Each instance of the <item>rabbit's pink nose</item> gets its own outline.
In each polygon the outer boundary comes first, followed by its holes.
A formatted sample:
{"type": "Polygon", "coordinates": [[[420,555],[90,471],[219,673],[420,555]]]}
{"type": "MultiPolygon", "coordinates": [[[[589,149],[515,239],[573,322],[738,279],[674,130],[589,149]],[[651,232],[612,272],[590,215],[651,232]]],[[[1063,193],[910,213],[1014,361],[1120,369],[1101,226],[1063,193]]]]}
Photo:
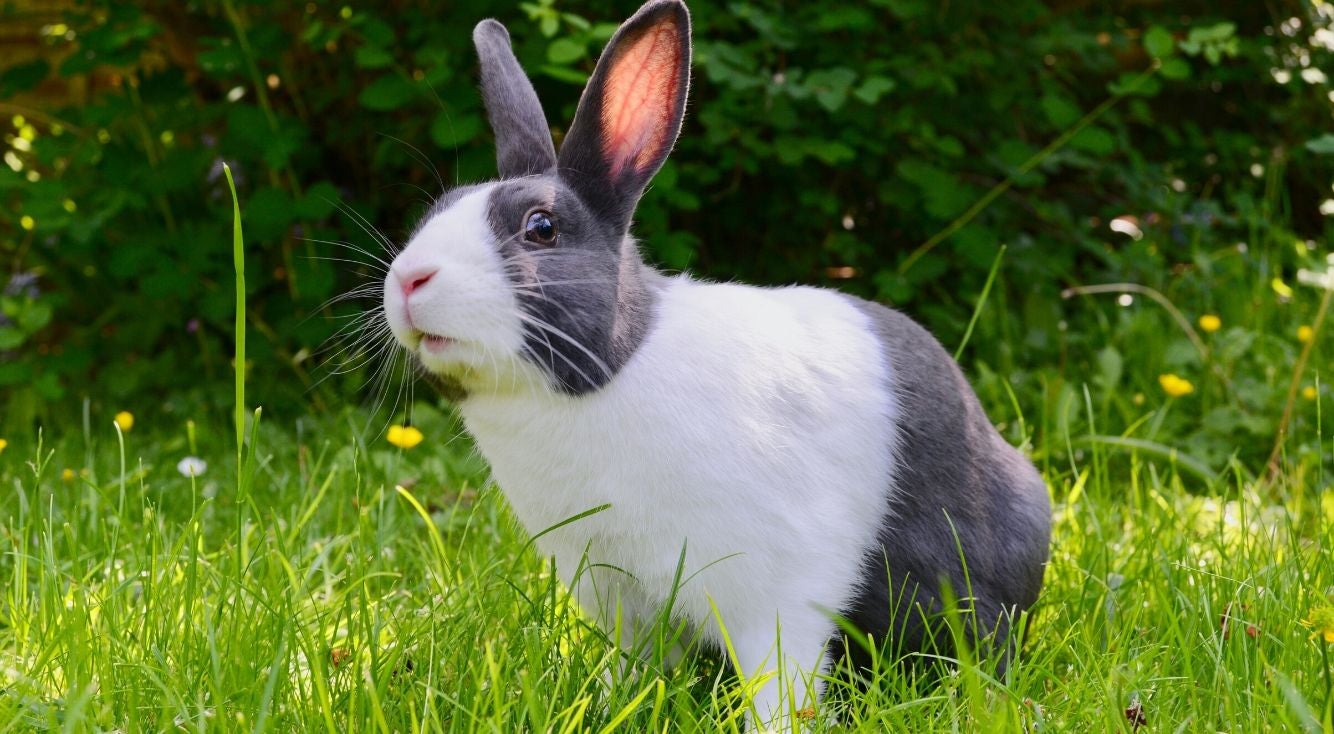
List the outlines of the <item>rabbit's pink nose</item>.
{"type": "Polygon", "coordinates": [[[411,270],[406,273],[398,272],[396,275],[402,289],[404,296],[407,296],[428,283],[438,271],[438,268],[433,267],[411,270]]]}

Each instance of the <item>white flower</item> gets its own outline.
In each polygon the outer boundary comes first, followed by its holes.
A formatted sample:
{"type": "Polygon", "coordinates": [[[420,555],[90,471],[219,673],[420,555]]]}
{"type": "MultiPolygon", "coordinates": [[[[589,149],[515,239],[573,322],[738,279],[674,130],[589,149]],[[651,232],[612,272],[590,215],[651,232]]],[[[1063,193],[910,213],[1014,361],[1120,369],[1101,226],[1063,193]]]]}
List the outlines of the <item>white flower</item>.
{"type": "Polygon", "coordinates": [[[196,477],[201,476],[207,471],[207,463],[198,457],[188,456],[178,461],[177,468],[178,472],[187,477],[196,477]]]}

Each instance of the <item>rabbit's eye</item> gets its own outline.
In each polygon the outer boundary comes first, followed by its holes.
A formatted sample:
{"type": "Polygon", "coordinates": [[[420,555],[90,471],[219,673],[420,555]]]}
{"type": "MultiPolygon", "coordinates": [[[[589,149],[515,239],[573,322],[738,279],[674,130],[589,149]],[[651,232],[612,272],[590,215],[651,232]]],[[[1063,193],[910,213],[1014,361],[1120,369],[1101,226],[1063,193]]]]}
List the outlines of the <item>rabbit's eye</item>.
{"type": "Polygon", "coordinates": [[[548,212],[542,211],[535,211],[528,216],[525,226],[525,239],[530,242],[548,246],[554,244],[557,236],[556,226],[548,212]]]}

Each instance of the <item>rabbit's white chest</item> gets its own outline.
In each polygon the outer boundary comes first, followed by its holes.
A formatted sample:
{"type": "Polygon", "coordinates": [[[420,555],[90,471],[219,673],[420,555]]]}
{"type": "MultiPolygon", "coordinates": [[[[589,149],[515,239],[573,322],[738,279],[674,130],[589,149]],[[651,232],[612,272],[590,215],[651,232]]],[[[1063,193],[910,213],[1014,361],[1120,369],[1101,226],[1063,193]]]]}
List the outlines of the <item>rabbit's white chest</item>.
{"type": "Polygon", "coordinates": [[[772,614],[781,602],[797,599],[826,610],[840,610],[852,597],[861,564],[890,506],[897,418],[892,369],[862,315],[848,300],[834,292],[810,288],[764,289],[675,279],[662,289],[652,333],[608,387],[589,395],[476,396],[464,403],[464,417],[520,521],[534,535],[601,504],[611,507],[542,535],[538,543],[569,583],[582,562],[611,565],[634,577],[625,588],[650,608],[667,600],[683,549],[686,555],[676,613],[702,624],[712,617],[711,603],[724,615],[772,614]]]}

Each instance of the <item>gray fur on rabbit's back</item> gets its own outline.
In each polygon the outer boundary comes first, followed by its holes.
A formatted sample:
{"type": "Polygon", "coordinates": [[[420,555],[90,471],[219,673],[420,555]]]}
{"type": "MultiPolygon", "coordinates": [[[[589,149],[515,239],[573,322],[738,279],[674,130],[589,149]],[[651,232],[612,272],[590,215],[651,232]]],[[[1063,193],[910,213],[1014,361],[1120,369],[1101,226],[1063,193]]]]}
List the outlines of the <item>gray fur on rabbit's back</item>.
{"type": "MultiPolygon", "coordinates": [[[[971,597],[981,635],[995,630],[997,642],[1007,648],[1008,612],[1029,607],[1038,597],[1048,556],[1050,507],[1046,486],[1033,465],[997,433],[954,360],[922,326],[890,308],[848,296],[868,317],[893,369],[895,392],[901,404],[896,486],[877,543],[867,558],[857,599],[843,615],[878,641],[888,640],[898,653],[931,649],[924,616],[939,613],[941,581],[948,582],[957,598],[971,597]],[[960,563],[960,547],[967,569],[960,563]]],[[[943,655],[951,652],[939,634],[933,641],[943,655]]],[[[853,644],[854,657],[863,657],[853,644]]]]}

